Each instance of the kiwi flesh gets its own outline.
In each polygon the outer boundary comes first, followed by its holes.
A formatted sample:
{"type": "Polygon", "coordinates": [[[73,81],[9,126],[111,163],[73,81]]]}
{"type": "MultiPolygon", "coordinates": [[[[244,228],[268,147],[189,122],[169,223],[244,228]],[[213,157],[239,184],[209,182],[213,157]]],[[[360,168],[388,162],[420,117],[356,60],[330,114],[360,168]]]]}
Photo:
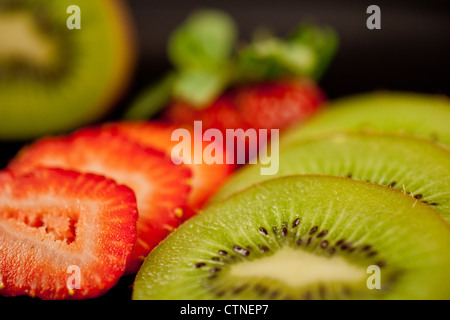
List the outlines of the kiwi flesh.
{"type": "Polygon", "coordinates": [[[75,1],[63,0],[2,0],[0,6],[0,140],[24,141],[44,135],[69,131],[79,126],[98,120],[110,110],[126,88],[133,70],[135,51],[134,31],[127,9],[120,0],[102,0],[98,1],[82,0],[75,1]],[[75,4],[80,8],[81,29],[69,29],[66,24],[72,13],[67,13],[69,7],[75,4]]]}
{"type": "Polygon", "coordinates": [[[450,242],[450,227],[432,208],[407,196],[396,190],[343,177],[304,175],[279,178],[257,184],[207,208],[200,214],[185,223],[161,243],[146,259],[135,280],[132,299],[346,299],[450,299],[450,257],[447,252],[450,242]],[[370,268],[379,268],[379,290],[367,285],[372,283],[370,268]]]}
{"type": "MultiPolygon", "coordinates": [[[[282,176],[298,174],[322,174],[349,177],[360,180],[378,184],[397,189],[419,201],[429,205],[441,214],[446,219],[450,222],[450,150],[425,138],[421,138],[396,134],[388,134],[369,132],[348,132],[331,134],[324,136],[318,136],[293,142],[280,148],[279,157],[279,169],[276,176],[282,176]]],[[[256,165],[248,165],[239,171],[217,192],[212,201],[216,201],[224,198],[257,182],[273,178],[273,176],[261,175],[261,168],[266,166],[260,163],[256,165]]]]}
{"type": "Polygon", "coordinates": [[[356,95],[334,100],[325,108],[308,122],[291,128],[285,131],[280,140],[281,145],[287,144],[295,140],[315,135],[347,130],[357,131],[368,130],[396,133],[401,133],[429,138],[450,148],[450,100],[444,96],[413,93],[395,92],[376,92],[356,95]]]}

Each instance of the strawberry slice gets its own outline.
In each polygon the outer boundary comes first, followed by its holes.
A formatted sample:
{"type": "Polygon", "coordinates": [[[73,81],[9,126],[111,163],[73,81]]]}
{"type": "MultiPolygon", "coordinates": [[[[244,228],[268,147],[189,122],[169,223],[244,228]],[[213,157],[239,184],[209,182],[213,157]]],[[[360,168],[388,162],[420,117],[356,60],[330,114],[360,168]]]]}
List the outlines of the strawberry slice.
{"type": "Polygon", "coordinates": [[[39,168],[25,175],[17,176],[9,170],[0,171],[0,294],[6,296],[28,295],[48,299],[80,299],[96,297],[104,293],[117,283],[124,272],[136,239],[136,223],[138,218],[135,195],[128,187],[116,184],[113,180],[100,176],[56,169],[39,168]]]}
{"type": "Polygon", "coordinates": [[[190,188],[188,183],[191,173],[188,168],[175,165],[164,153],[141,145],[112,130],[103,131],[99,128],[88,128],[79,131],[67,137],[51,138],[45,138],[22,150],[10,164],[9,168],[14,171],[25,172],[37,166],[55,167],[103,175],[111,178],[119,183],[130,187],[136,194],[139,216],[137,227],[137,239],[135,248],[127,270],[130,274],[136,272],[146,255],[179,224],[182,210],[186,203],[190,188]]]}
{"type": "Polygon", "coordinates": [[[236,103],[240,117],[253,128],[258,129],[282,129],[305,120],[317,111],[325,99],[324,95],[314,82],[306,80],[292,80],[288,79],[262,83],[241,87],[236,94],[236,103]]]}
{"type": "MultiPolygon", "coordinates": [[[[226,164],[226,154],[224,148],[218,148],[215,150],[221,153],[216,156],[221,159],[222,164],[207,160],[208,154],[204,151],[211,142],[205,141],[194,141],[194,131],[192,127],[184,125],[184,129],[188,130],[191,138],[191,157],[181,157],[192,172],[191,189],[187,202],[187,206],[182,219],[186,220],[197,213],[234,170],[235,166],[231,164],[226,164]],[[202,163],[194,163],[194,143],[198,143],[201,145],[202,159],[202,163]]],[[[142,144],[146,146],[160,150],[170,157],[173,149],[179,142],[171,139],[173,131],[181,127],[161,122],[119,122],[108,124],[103,130],[111,129],[117,130],[132,140],[142,144]]]]}

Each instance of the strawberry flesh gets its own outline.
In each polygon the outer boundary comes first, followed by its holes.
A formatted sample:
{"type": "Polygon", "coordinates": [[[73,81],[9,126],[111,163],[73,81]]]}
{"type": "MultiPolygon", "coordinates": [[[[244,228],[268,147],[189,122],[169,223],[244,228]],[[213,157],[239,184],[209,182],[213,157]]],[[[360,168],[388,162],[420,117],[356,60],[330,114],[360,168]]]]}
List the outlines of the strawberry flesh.
{"type": "MultiPolygon", "coordinates": [[[[205,148],[212,142],[204,141],[194,141],[194,130],[190,125],[183,128],[189,131],[191,138],[191,157],[183,159],[192,172],[191,191],[188,198],[186,211],[185,209],[182,220],[186,220],[197,213],[215,192],[225,181],[235,169],[235,166],[231,164],[226,164],[226,158],[225,149],[220,146],[216,147],[216,151],[221,153],[217,157],[222,159],[222,163],[208,163],[206,157],[205,148]],[[194,144],[199,142],[202,146],[202,163],[194,163],[194,144]]],[[[179,126],[166,123],[152,121],[154,122],[123,122],[111,123],[105,126],[104,130],[108,129],[117,130],[132,140],[149,147],[154,148],[163,152],[170,158],[173,148],[180,142],[171,140],[172,134],[179,126]]]]}
{"type": "Polygon", "coordinates": [[[19,176],[8,170],[0,172],[0,294],[4,296],[27,295],[44,299],[81,299],[99,297],[116,284],[124,272],[132,252],[136,237],[137,208],[135,195],[128,187],[116,184],[113,180],[100,176],[56,169],[41,168],[19,176]],[[79,270],[79,287],[68,285],[73,270],[79,270]]]}
{"type": "Polygon", "coordinates": [[[130,274],[137,272],[143,260],[154,247],[180,224],[180,212],[185,206],[190,189],[189,182],[191,174],[190,170],[184,167],[177,166],[162,152],[141,145],[130,140],[124,136],[113,130],[101,130],[101,128],[86,128],[66,137],[45,138],[23,149],[12,161],[8,167],[12,170],[18,172],[26,172],[40,166],[68,169],[89,173],[103,175],[129,187],[135,192],[137,201],[139,216],[137,227],[138,238],[127,270],[130,274]]]}

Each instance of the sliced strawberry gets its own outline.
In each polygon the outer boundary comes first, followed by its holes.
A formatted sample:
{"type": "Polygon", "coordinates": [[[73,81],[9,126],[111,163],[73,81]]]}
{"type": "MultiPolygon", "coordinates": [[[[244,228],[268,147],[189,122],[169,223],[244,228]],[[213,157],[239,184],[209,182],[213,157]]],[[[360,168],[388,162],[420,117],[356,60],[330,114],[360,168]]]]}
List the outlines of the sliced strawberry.
{"type": "Polygon", "coordinates": [[[139,216],[137,227],[138,235],[132,258],[127,269],[131,273],[136,272],[145,256],[180,223],[180,211],[185,206],[190,188],[188,183],[191,173],[189,169],[173,164],[171,160],[161,152],[141,145],[112,130],[103,131],[99,128],[91,128],[81,130],[68,137],[50,138],[43,139],[22,150],[10,164],[10,168],[15,171],[26,172],[36,166],[44,166],[71,169],[83,172],[95,173],[110,177],[119,183],[129,186],[136,194],[139,216]]]}
{"type": "Polygon", "coordinates": [[[48,299],[75,299],[92,298],[101,295],[115,285],[124,272],[136,239],[137,206],[135,196],[132,190],[125,186],[117,185],[114,181],[101,176],[80,173],[58,169],[47,169],[41,168],[24,175],[18,176],[8,170],[0,172],[0,294],[6,296],[28,295],[48,299]]]}
{"type": "MultiPolygon", "coordinates": [[[[226,164],[226,155],[223,146],[217,146],[216,151],[221,153],[216,158],[221,159],[221,163],[212,163],[214,159],[207,160],[208,155],[204,151],[211,142],[203,141],[200,136],[198,141],[194,141],[194,131],[192,127],[188,126],[182,127],[189,132],[191,139],[191,157],[182,158],[188,167],[192,170],[191,191],[188,198],[188,205],[183,215],[183,220],[188,219],[198,211],[224,182],[234,170],[235,166],[231,164],[226,164]],[[201,163],[194,163],[194,143],[198,143],[201,145],[202,159],[201,163]]],[[[173,149],[179,142],[172,139],[172,134],[175,130],[180,128],[180,126],[159,122],[118,122],[110,124],[103,129],[109,128],[117,130],[131,139],[144,145],[150,147],[163,151],[170,158],[173,149]]]]}
{"type": "Polygon", "coordinates": [[[236,104],[240,115],[244,121],[248,123],[252,128],[259,129],[283,129],[295,123],[301,122],[316,112],[325,99],[324,95],[314,82],[306,80],[280,80],[273,82],[260,83],[239,88],[236,99],[236,104]]]}

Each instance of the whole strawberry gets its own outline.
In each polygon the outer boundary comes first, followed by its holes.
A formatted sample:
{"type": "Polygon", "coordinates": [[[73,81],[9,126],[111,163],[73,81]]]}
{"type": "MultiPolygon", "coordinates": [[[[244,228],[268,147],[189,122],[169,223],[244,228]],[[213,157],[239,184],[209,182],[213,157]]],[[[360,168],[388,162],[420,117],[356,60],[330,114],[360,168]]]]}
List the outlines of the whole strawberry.
{"type": "Polygon", "coordinates": [[[235,101],[240,118],[251,127],[257,129],[278,129],[282,130],[287,127],[305,120],[315,113],[320,107],[325,100],[325,96],[318,86],[312,81],[306,80],[289,79],[260,83],[239,88],[237,92],[235,101]]]}

